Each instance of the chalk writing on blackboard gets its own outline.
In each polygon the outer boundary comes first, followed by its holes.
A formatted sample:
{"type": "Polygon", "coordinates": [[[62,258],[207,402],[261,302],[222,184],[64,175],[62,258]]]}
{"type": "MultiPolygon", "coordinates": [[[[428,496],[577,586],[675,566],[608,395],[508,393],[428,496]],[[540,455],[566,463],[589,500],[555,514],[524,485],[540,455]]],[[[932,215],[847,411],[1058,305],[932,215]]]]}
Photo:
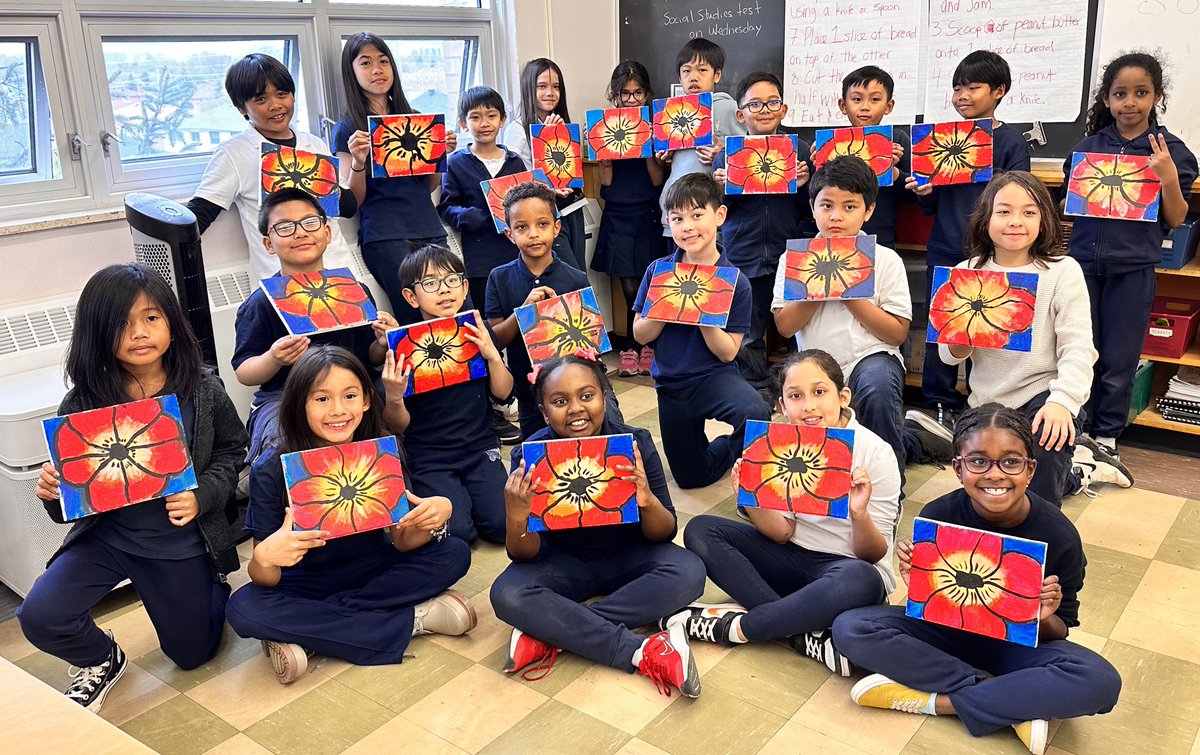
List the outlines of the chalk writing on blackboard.
{"type": "Polygon", "coordinates": [[[711,37],[716,38],[732,36],[760,36],[764,30],[764,26],[761,22],[762,9],[761,0],[747,0],[726,6],[716,5],[692,9],[682,14],[676,14],[668,10],[662,13],[661,22],[664,27],[672,27],[680,24],[692,27],[688,32],[689,38],[711,37]]]}

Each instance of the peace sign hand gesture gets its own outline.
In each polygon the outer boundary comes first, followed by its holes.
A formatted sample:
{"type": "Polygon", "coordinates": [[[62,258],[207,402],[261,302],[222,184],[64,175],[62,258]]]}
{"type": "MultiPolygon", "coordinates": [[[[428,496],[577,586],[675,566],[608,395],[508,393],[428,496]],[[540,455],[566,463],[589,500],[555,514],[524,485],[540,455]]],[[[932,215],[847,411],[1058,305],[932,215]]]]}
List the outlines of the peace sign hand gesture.
{"type": "Polygon", "coordinates": [[[1149,158],[1149,167],[1165,187],[1178,183],[1178,171],[1169,152],[1165,135],[1161,133],[1149,133],[1148,138],[1152,153],[1149,158]]]}

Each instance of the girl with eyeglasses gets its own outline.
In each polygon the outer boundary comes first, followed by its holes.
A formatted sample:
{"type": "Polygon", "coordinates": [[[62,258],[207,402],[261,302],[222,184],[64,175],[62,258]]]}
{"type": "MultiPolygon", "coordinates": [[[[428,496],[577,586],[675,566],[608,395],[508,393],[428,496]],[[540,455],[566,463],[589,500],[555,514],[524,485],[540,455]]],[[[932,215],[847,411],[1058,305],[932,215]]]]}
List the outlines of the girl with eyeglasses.
{"type": "MultiPolygon", "coordinates": [[[[651,156],[645,159],[603,160],[598,163],[602,198],[605,202],[595,253],[590,264],[592,269],[619,280],[627,307],[632,307],[642,275],[652,262],[666,254],[660,216],[659,200],[666,173],[663,165],[651,156]]],[[[640,62],[628,60],[618,64],[612,74],[605,97],[617,108],[647,108],[655,97],[648,72],[640,62]]],[[[653,349],[648,346],[640,347],[632,337],[633,311],[628,309],[626,335],[614,338],[620,353],[619,376],[649,375],[653,360],[653,349]]]]}
{"type": "MultiPolygon", "coordinates": [[[[1085,558],[1080,536],[1069,518],[1030,488],[1039,465],[1034,457],[1040,445],[1025,414],[993,402],[969,409],[958,418],[953,437],[953,467],[963,487],[924,505],[920,517],[1045,543],[1047,548],[1039,601],[1036,648],[906,616],[903,605],[880,605],[847,611],[833,622],[833,639],[839,651],[855,665],[872,672],[853,687],[850,694],[857,705],[928,715],[957,716],[972,736],[978,737],[1011,726],[1029,750],[1040,755],[1048,747],[1048,721],[1109,712],[1117,702],[1121,684],[1119,673],[1101,655],[1067,640],[1069,628],[1079,625],[1079,592],[1083,589],[1085,558]]],[[[949,619],[995,622],[1000,618],[982,609],[975,591],[994,584],[1006,558],[978,544],[954,577],[949,619]]],[[[912,540],[905,539],[896,546],[900,575],[907,584],[914,575],[912,540]]],[[[938,546],[949,545],[939,534],[938,546]]]]}
{"type": "Polygon", "coordinates": [[[1133,483],[1127,469],[1098,446],[1079,437],[1080,413],[1090,394],[1097,353],[1093,345],[1089,295],[1080,264],[1063,253],[1057,208],[1044,184],[1027,171],[1001,173],[986,186],[968,222],[965,241],[968,258],[956,267],[1010,273],[1031,273],[1037,275],[1036,298],[1030,302],[1025,294],[1009,296],[1006,291],[936,295],[931,303],[931,314],[944,318],[951,327],[967,327],[979,347],[938,345],[941,361],[954,366],[970,358],[968,406],[994,402],[1018,409],[1030,422],[1038,440],[1032,452],[1038,463],[1031,484],[1034,493],[1058,507],[1063,496],[1084,492],[1092,482],[1113,482],[1127,487],[1133,483]],[[1030,349],[1026,352],[995,348],[997,344],[1007,342],[1009,331],[1020,331],[1031,330],[1030,349]]]}

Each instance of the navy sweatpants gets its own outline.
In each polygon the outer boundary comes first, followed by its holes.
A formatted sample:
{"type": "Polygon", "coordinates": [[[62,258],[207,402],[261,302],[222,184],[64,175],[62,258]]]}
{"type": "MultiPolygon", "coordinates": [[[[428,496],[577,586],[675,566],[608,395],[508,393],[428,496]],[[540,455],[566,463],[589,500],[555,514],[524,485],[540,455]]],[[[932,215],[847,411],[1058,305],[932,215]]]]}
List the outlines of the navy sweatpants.
{"type": "Polygon", "coordinates": [[[1011,725],[1035,719],[1064,719],[1109,712],[1117,703],[1122,681],[1115,668],[1099,654],[1066,640],[1046,642],[1031,648],[907,617],[902,606],[875,606],[843,613],[833,624],[834,644],[851,662],[914,689],[948,695],[959,718],[973,736],[981,736],[1011,725]]]}
{"type": "Polygon", "coordinates": [[[511,563],[494,581],[489,597],[498,619],[546,643],[620,670],[634,671],[631,659],[645,638],[630,631],[681,610],[704,592],[705,567],[695,555],[672,543],[645,543],[626,545],[619,550],[592,558],[578,557],[547,546],[536,560],[511,563]],[[583,602],[599,595],[606,596],[588,605],[583,602]]]}
{"type": "Polygon", "coordinates": [[[230,586],[219,580],[209,555],[205,554],[181,560],[154,559],[128,554],[86,534],[57,556],[35,583],[17,613],[21,628],[29,642],[40,650],[81,668],[100,664],[109,658],[113,644],[89,614],[92,607],[122,581],[129,579],[141,598],[165,655],[184,671],[196,668],[210,660],[219,649],[230,586]]]}
{"type": "Polygon", "coordinates": [[[1119,437],[1126,426],[1132,395],[1132,384],[1146,335],[1146,329],[1156,289],[1156,274],[1152,267],[1113,275],[1084,275],[1090,295],[1094,345],[1099,354],[1094,370],[1094,379],[1086,413],[1085,429],[1095,437],[1119,437]]]}
{"type": "Polygon", "coordinates": [[[664,452],[676,483],[683,489],[704,487],[720,479],[742,453],[746,419],[769,420],[772,412],[763,399],[736,370],[718,369],[703,379],[682,387],[658,385],[657,392],[660,427],[664,452]],[[708,440],[704,426],[708,418],[731,425],[734,429],[731,434],[708,440]]]}
{"type": "Polygon", "coordinates": [[[809,550],[790,542],[782,544],[771,541],[750,524],[709,515],[699,515],[687,524],[684,534],[685,546],[702,560],[712,581],[749,611],[741,620],[741,629],[747,640],[757,642],[828,629],[838,615],[849,609],[878,604],[886,599],[886,591],[882,577],[873,565],[859,559],[809,550]]]}
{"type": "Polygon", "coordinates": [[[416,494],[423,497],[437,495],[448,497],[454,507],[449,522],[450,534],[467,542],[474,540],[476,536],[493,543],[504,543],[506,521],[503,489],[507,478],[507,473],[498,448],[494,448],[455,455],[449,453],[439,456],[409,456],[412,470],[412,488],[416,494]]]}
{"type": "Polygon", "coordinates": [[[470,565],[470,550],[466,543],[452,536],[404,554],[384,545],[366,558],[331,569],[306,573],[302,570],[287,570],[276,587],[246,584],[230,597],[226,613],[230,625],[241,637],[297,644],[306,650],[329,657],[341,658],[356,665],[380,665],[400,663],[413,633],[414,606],[440,594],[464,576],[470,565]]]}
{"type": "MultiPolygon", "coordinates": [[[[1035,436],[1035,447],[1032,453],[1038,465],[1029,487],[1031,491],[1036,493],[1057,507],[1061,508],[1061,501],[1065,492],[1074,487],[1073,481],[1069,481],[1074,448],[1074,444],[1064,445],[1060,451],[1047,450],[1037,442],[1040,436],[1040,430],[1035,436]]],[[[1049,390],[1036,396],[1018,409],[1030,422],[1045,403],[1049,395],[1049,390]]],[[[1077,435],[1081,430],[1081,423],[1077,418],[1074,423],[1077,435]]]]}
{"type": "MultiPolygon", "coordinates": [[[[966,407],[966,397],[957,390],[959,365],[949,365],[940,360],[937,344],[927,343],[924,358],[922,377],[922,389],[926,405],[932,407],[940,404],[947,409],[957,412],[966,407]]],[[[932,283],[934,266],[948,266],[952,267],[962,260],[961,256],[956,259],[952,257],[927,259],[926,278],[927,304],[932,302],[932,283]]]]}
{"type": "Polygon", "coordinates": [[[752,294],[750,331],[746,334],[741,344],[736,360],[739,370],[748,383],[756,389],[769,388],[774,384],[766,354],[765,333],[768,320],[772,317],[771,312],[775,274],[763,276],[749,278],[752,294]]]}

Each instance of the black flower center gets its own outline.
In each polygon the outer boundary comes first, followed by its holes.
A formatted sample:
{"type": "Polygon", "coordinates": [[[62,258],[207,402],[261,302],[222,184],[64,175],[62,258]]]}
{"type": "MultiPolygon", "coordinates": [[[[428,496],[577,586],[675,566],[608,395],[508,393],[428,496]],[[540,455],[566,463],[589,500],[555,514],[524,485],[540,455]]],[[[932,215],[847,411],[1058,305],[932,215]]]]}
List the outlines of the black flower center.
{"type": "Polygon", "coordinates": [[[833,278],[838,272],[841,265],[841,260],[835,257],[834,258],[820,259],[816,260],[813,264],[813,271],[818,277],[827,278],[833,278]]]}
{"type": "Polygon", "coordinates": [[[795,456],[787,459],[786,464],[786,468],[789,474],[796,475],[803,475],[808,472],[809,466],[805,459],[799,456],[795,456]]]}
{"type": "Polygon", "coordinates": [[[584,498],[588,497],[589,490],[593,483],[591,478],[581,475],[567,479],[567,490],[570,495],[580,498],[584,498]]]}
{"type": "Polygon", "coordinates": [[[959,571],[955,571],[955,582],[957,586],[970,590],[977,590],[984,587],[984,579],[979,575],[971,572],[959,571]]]}
{"type": "Polygon", "coordinates": [[[426,352],[430,360],[439,361],[446,357],[446,348],[441,344],[436,342],[432,342],[426,346],[426,352]]]}
{"type": "Polygon", "coordinates": [[[679,114],[671,117],[670,121],[675,130],[685,132],[691,131],[692,125],[692,117],[687,114],[679,114]]]}
{"type": "Polygon", "coordinates": [[[129,459],[133,454],[127,445],[120,443],[115,443],[108,447],[108,453],[110,458],[114,461],[120,462],[129,459]]]}
{"type": "Polygon", "coordinates": [[[692,280],[685,280],[680,283],[680,291],[683,296],[688,297],[693,297],[699,292],[700,288],[699,284],[692,280]]]}
{"type": "Polygon", "coordinates": [[[1102,175],[1100,182],[1101,185],[1111,187],[1119,187],[1123,185],[1124,181],[1121,175],[1113,174],[1102,175]]]}
{"type": "Polygon", "coordinates": [[[340,487],[339,496],[344,500],[351,501],[358,497],[358,491],[357,487],[350,485],[344,485],[340,487]]]}
{"type": "Polygon", "coordinates": [[[984,301],[981,299],[974,299],[970,301],[970,308],[973,312],[978,313],[983,311],[987,308],[984,301]]]}

